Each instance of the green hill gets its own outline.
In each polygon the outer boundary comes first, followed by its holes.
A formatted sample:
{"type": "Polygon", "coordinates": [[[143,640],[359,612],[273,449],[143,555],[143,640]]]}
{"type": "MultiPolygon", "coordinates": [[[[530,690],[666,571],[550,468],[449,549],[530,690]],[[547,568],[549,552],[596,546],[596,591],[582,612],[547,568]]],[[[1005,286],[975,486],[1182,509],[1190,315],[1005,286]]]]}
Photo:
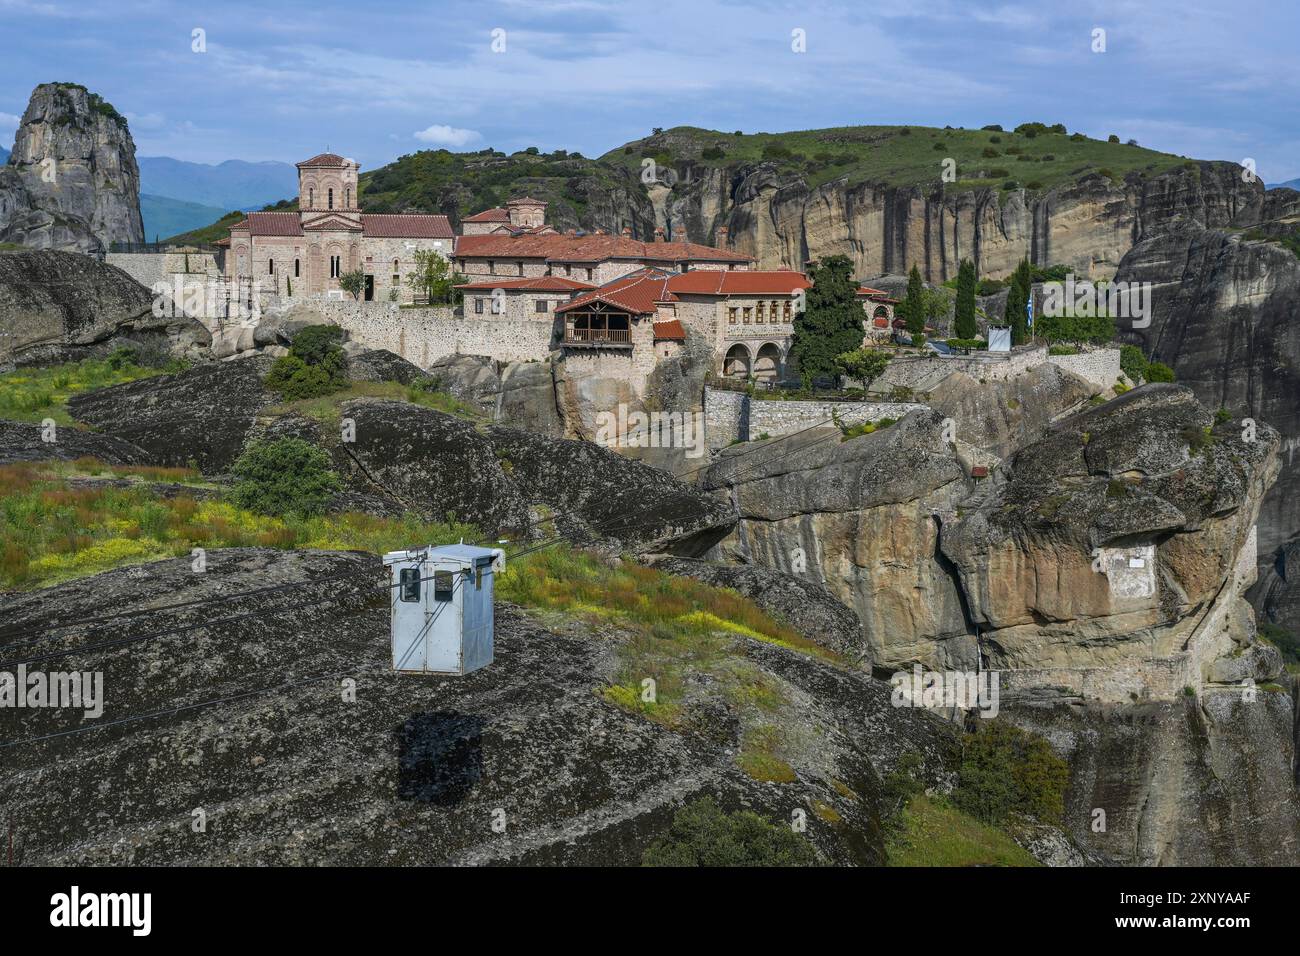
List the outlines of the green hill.
{"type": "Polygon", "coordinates": [[[603,163],[637,169],[646,156],[673,167],[687,160],[696,165],[719,167],[772,162],[784,173],[802,176],[810,186],[845,176],[851,183],[874,182],[887,186],[907,186],[940,182],[944,158],[955,159],[957,181],[948,188],[1008,183],[1033,190],[1044,189],[1097,172],[1117,180],[1132,172],[1156,175],[1186,162],[1185,158],[1122,143],[1097,140],[1039,123],[1028,123],[1008,132],[993,127],[977,130],[912,126],[860,126],[777,133],[728,133],[684,126],[665,130],[613,150],[600,158],[603,163]]]}
{"type": "MultiPolygon", "coordinates": [[[[988,186],[1040,191],[1096,173],[1121,182],[1127,175],[1154,176],[1191,161],[1181,157],[1119,142],[1097,140],[1040,123],[1027,123],[1009,132],[993,127],[977,130],[907,126],[860,126],[776,133],[730,133],[690,127],[669,128],[616,148],[596,160],[562,150],[548,154],[532,149],[510,154],[488,149],[468,154],[433,149],[410,154],[360,176],[360,202],[368,212],[418,212],[447,214],[455,225],[463,217],[525,194],[548,201],[548,220],[558,228],[608,226],[611,219],[646,219],[650,208],[639,177],[647,156],[683,175],[701,167],[737,168],[772,162],[780,173],[814,186],[843,177],[851,183],[873,182],[886,186],[939,185],[945,159],[955,159],[957,179],[948,190],[988,186]]],[[[183,238],[210,235],[205,229],[183,238]]],[[[295,208],[290,203],[267,208],[295,208]]]]}
{"type": "Polygon", "coordinates": [[[165,197],[142,193],[140,199],[145,236],[151,240],[155,237],[175,234],[203,227],[226,214],[221,208],[165,197]]]}

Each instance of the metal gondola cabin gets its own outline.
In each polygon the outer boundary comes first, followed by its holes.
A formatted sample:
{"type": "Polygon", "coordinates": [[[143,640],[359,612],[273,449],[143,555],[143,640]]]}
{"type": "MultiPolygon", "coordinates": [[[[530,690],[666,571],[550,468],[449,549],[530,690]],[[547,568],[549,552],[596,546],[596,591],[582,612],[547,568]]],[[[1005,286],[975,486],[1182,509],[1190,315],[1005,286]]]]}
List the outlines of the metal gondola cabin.
{"type": "Polygon", "coordinates": [[[394,670],[402,673],[465,675],[493,662],[493,587],[495,575],[505,570],[504,550],[458,544],[390,552],[384,556],[384,564],[391,569],[391,644],[394,670]]]}

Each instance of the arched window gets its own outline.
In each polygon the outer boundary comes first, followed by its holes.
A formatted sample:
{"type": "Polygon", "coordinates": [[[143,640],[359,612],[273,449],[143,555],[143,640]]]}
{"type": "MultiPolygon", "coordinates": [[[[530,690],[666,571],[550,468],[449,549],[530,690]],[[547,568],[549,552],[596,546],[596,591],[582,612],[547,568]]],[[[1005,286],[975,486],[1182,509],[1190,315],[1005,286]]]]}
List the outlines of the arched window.
{"type": "Polygon", "coordinates": [[[350,185],[345,188],[345,208],[351,208],[351,189],[350,185]]]}
{"type": "Polygon", "coordinates": [[[294,277],[300,277],[300,259],[295,258],[294,263],[294,277]]]}
{"type": "Polygon", "coordinates": [[[314,208],[314,187],[309,187],[308,194],[308,209],[314,208]]]}
{"type": "Polygon", "coordinates": [[[328,202],[327,209],[334,209],[334,191],[332,187],[328,191],[328,195],[327,202],[328,202]]]}
{"type": "Polygon", "coordinates": [[[396,258],[394,258],[393,263],[393,271],[395,274],[399,272],[399,260],[396,258]]]}

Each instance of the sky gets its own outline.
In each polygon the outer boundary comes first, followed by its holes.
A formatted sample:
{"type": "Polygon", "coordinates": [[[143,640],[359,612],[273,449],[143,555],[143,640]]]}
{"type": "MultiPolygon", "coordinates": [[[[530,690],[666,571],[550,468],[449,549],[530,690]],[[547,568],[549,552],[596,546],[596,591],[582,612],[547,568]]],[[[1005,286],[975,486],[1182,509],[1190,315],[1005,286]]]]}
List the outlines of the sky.
{"type": "Polygon", "coordinates": [[[1266,183],[1300,177],[1300,72],[1294,68],[1300,6],[1295,0],[1090,0],[982,3],[959,0],[861,0],[845,3],[681,0],[477,0],[467,3],[309,0],[230,0],[203,5],[145,0],[0,0],[0,144],[9,145],[32,88],[41,82],[70,80],[98,92],[128,117],[139,154],[213,163],[227,159],[299,161],[329,148],[372,168],[419,149],[566,149],[594,157],[660,127],[686,125],[754,133],[875,123],[967,127],[1039,121],[1100,137],[1113,133],[1153,148],[1200,159],[1251,160],[1266,183]]]}

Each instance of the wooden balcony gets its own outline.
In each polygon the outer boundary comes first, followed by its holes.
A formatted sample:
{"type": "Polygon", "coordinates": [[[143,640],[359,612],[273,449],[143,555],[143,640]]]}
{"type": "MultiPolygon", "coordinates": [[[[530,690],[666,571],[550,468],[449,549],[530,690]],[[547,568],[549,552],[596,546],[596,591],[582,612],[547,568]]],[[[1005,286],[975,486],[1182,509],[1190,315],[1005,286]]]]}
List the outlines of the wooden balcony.
{"type": "Polygon", "coordinates": [[[566,327],[563,342],[565,346],[632,348],[629,329],[589,329],[566,327]]]}

